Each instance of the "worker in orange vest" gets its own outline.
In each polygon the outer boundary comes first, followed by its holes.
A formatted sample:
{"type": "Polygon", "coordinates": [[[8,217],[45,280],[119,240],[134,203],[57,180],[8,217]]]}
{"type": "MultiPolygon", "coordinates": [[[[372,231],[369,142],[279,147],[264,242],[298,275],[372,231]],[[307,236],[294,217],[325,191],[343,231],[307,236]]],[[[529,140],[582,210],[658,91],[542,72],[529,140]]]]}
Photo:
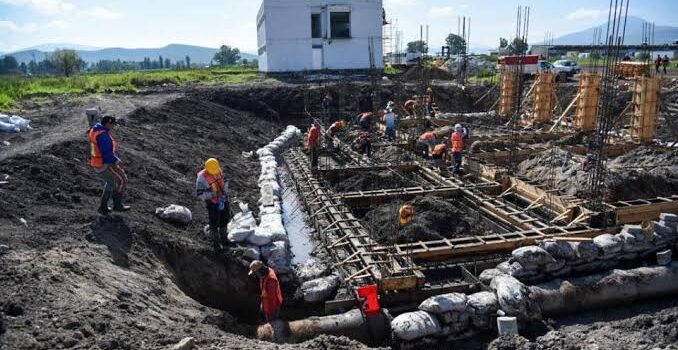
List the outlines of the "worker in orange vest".
{"type": "Polygon", "coordinates": [[[321,144],[320,135],[320,126],[318,122],[314,121],[311,127],[308,132],[307,141],[307,146],[310,151],[311,161],[311,168],[313,169],[317,168],[318,162],[319,153],[319,149],[321,144]]]}
{"type": "Polygon", "coordinates": [[[417,152],[423,157],[428,159],[430,151],[431,151],[436,143],[436,135],[434,131],[428,131],[423,134],[418,138],[417,143],[417,152]]]}
{"type": "Polygon", "coordinates": [[[115,117],[111,116],[104,116],[99,123],[95,124],[89,131],[88,135],[90,144],[90,151],[91,155],[90,164],[94,169],[97,175],[104,180],[105,184],[101,198],[99,207],[97,211],[103,215],[109,214],[110,210],[108,203],[111,198],[113,199],[113,211],[128,211],[130,207],[122,204],[122,197],[127,185],[128,179],[122,167],[122,163],[117,154],[117,144],[111,133],[117,122],[115,117]]]}
{"type": "Polygon", "coordinates": [[[339,120],[331,124],[324,136],[325,139],[326,149],[331,152],[334,151],[334,142],[333,137],[342,131],[346,128],[348,124],[345,120],[339,120]]]}
{"type": "Polygon", "coordinates": [[[249,275],[255,274],[258,277],[260,282],[261,298],[260,310],[264,319],[269,322],[279,319],[279,313],[283,300],[279,282],[274,270],[272,268],[268,267],[260,260],[255,260],[250,263],[250,270],[249,275]]]}
{"type": "Polygon", "coordinates": [[[445,169],[446,164],[446,160],[448,156],[448,149],[446,144],[444,143],[440,143],[442,144],[438,144],[433,148],[432,155],[432,159],[434,159],[435,165],[441,170],[445,169]]]}
{"type": "Polygon", "coordinates": [[[230,219],[230,210],[228,194],[228,182],[224,180],[222,170],[216,158],[210,158],[205,161],[204,168],[198,173],[195,186],[196,190],[196,197],[205,202],[208,215],[209,230],[215,251],[221,251],[221,244],[229,244],[226,238],[227,232],[227,224],[230,219]]]}
{"type": "Polygon", "coordinates": [[[454,162],[454,167],[453,174],[457,174],[460,170],[462,162],[462,152],[464,145],[464,129],[461,124],[457,124],[453,127],[455,131],[451,134],[450,141],[454,162]]]}

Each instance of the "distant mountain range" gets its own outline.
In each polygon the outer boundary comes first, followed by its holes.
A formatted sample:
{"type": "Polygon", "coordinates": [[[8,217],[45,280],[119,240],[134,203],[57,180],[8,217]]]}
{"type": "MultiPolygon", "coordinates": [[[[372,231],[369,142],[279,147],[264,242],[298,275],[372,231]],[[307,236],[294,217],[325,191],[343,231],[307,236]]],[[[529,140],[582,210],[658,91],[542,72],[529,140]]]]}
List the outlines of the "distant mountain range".
{"type": "MultiPolygon", "coordinates": [[[[602,41],[604,42],[607,29],[607,22],[581,31],[568,34],[554,39],[554,45],[587,45],[593,43],[593,36],[595,28],[602,29],[602,41]]],[[[642,30],[645,20],[641,18],[629,16],[626,22],[626,27],[624,39],[624,44],[642,44],[642,30]]],[[[678,39],[678,27],[674,26],[666,26],[655,24],[655,38],[654,43],[658,45],[672,43],[678,39]]]]}
{"type": "MultiPolygon", "coordinates": [[[[172,44],[159,48],[138,48],[134,49],[126,48],[103,48],[99,49],[75,44],[61,43],[63,44],[48,44],[40,45],[1,55],[11,55],[15,57],[19,63],[23,62],[27,63],[33,60],[39,61],[45,59],[50,53],[59,48],[66,48],[76,50],[78,54],[85,62],[92,63],[102,60],[143,61],[145,57],[156,61],[160,55],[164,59],[168,58],[173,62],[185,60],[186,55],[190,57],[192,63],[203,65],[209,64],[218,49],[198,46],[178,44],[172,44]]],[[[241,52],[241,58],[251,60],[256,58],[256,55],[241,52]]]]}

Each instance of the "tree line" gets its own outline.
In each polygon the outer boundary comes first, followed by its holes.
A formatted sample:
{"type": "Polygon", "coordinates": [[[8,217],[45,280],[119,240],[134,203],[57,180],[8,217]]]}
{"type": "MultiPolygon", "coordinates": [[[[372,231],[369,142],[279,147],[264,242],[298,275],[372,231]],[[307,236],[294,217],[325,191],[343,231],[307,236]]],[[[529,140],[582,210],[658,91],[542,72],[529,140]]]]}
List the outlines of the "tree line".
{"type": "MultiPolygon", "coordinates": [[[[14,74],[37,75],[54,75],[61,74],[68,76],[78,72],[116,72],[161,69],[185,69],[197,67],[196,63],[192,63],[190,56],[186,56],[183,60],[172,61],[168,58],[160,56],[156,59],[146,57],[141,61],[104,60],[88,63],[80,58],[76,51],[68,49],[61,49],[55,51],[42,60],[31,60],[27,65],[24,61],[19,64],[15,57],[8,55],[0,58],[0,75],[14,74]]],[[[257,60],[250,62],[246,59],[241,59],[239,49],[223,45],[214,56],[209,66],[216,65],[222,66],[233,65],[239,63],[256,66],[257,60]]]]}
{"type": "MultiPolygon", "coordinates": [[[[528,48],[528,44],[521,39],[516,37],[509,43],[507,39],[504,38],[500,38],[499,48],[506,50],[509,54],[518,55],[526,52],[528,48]]],[[[457,55],[466,52],[466,41],[461,36],[454,34],[449,34],[446,38],[445,43],[450,49],[450,54],[457,55]]],[[[425,41],[417,40],[415,41],[408,42],[407,47],[407,52],[412,53],[420,53],[428,54],[429,48],[425,41]]]]}

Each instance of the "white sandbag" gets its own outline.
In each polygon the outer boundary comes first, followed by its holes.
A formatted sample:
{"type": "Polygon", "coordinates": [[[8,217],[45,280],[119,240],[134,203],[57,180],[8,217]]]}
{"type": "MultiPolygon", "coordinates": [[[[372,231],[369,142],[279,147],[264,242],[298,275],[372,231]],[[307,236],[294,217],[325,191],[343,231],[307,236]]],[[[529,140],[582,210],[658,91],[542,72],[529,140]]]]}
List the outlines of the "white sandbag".
{"type": "Polygon", "coordinates": [[[599,249],[601,254],[599,258],[606,259],[614,256],[622,250],[623,242],[619,237],[609,234],[603,234],[593,238],[593,242],[599,249]]]}
{"type": "Polygon", "coordinates": [[[273,154],[270,149],[266,148],[260,148],[255,152],[261,159],[261,157],[268,156],[273,156],[273,154]]]}
{"type": "Polygon", "coordinates": [[[467,299],[467,304],[473,311],[476,315],[486,315],[491,314],[496,312],[498,308],[498,301],[495,293],[486,291],[474,293],[469,295],[467,299]]]}
{"type": "Polygon", "coordinates": [[[670,213],[662,213],[659,215],[659,219],[662,221],[676,223],[678,223],[678,215],[670,213]]]}
{"type": "Polygon", "coordinates": [[[30,125],[30,120],[25,119],[19,116],[13,115],[9,117],[9,123],[14,125],[15,127],[19,128],[20,131],[26,131],[32,129],[30,125]]]}
{"type": "Polygon", "coordinates": [[[259,208],[259,215],[277,214],[281,214],[282,213],[282,209],[281,204],[279,201],[275,201],[274,200],[273,205],[263,206],[265,205],[260,205],[259,208]]]}
{"type": "Polygon", "coordinates": [[[673,235],[676,233],[676,229],[665,224],[661,222],[655,222],[654,225],[654,232],[656,232],[667,235],[673,235]]]}
{"type": "Polygon", "coordinates": [[[536,246],[526,246],[513,250],[512,257],[524,267],[530,269],[535,266],[542,266],[551,263],[555,262],[555,259],[545,250],[540,247],[536,246]]]}
{"type": "Polygon", "coordinates": [[[239,243],[248,240],[249,237],[254,233],[254,229],[249,227],[239,227],[232,230],[228,230],[228,232],[227,237],[229,241],[239,243]]]}
{"type": "Polygon", "coordinates": [[[615,235],[623,242],[622,248],[624,252],[629,253],[640,252],[648,250],[653,248],[652,242],[651,244],[648,239],[642,231],[638,232],[636,231],[622,230],[619,234],[615,235]]]}
{"type": "Polygon", "coordinates": [[[395,336],[403,340],[411,340],[441,333],[441,328],[440,323],[436,317],[432,314],[424,311],[416,311],[401,314],[392,320],[391,324],[391,328],[395,336]]]}
{"type": "Polygon", "coordinates": [[[490,268],[492,269],[487,269],[481,272],[481,273],[478,278],[483,284],[488,285],[489,285],[494,277],[501,275],[505,275],[506,273],[501,271],[501,270],[494,268],[490,268]]]}
{"type": "Polygon", "coordinates": [[[556,262],[548,264],[543,267],[544,272],[546,272],[550,274],[554,272],[558,271],[564,267],[565,267],[567,261],[563,260],[557,260],[556,262]]]}
{"type": "Polygon", "coordinates": [[[332,298],[340,284],[340,278],[335,275],[330,275],[332,276],[322,277],[304,282],[300,287],[300,289],[303,295],[304,301],[312,303],[322,302],[332,298]]]}
{"type": "Polygon", "coordinates": [[[576,259],[576,255],[575,251],[571,245],[567,241],[551,240],[545,240],[541,242],[540,241],[539,246],[548,252],[552,256],[557,260],[562,260],[571,261],[576,259]]]}
{"type": "Polygon", "coordinates": [[[16,133],[20,132],[20,129],[14,125],[13,124],[1,121],[0,122],[0,131],[7,132],[12,132],[16,133]]]}
{"type": "Polygon", "coordinates": [[[259,229],[268,231],[270,235],[272,241],[287,241],[288,237],[283,224],[281,214],[272,213],[270,214],[260,215],[261,221],[259,225],[259,229]]]}
{"type": "Polygon", "coordinates": [[[277,241],[272,243],[261,248],[261,253],[263,257],[265,257],[267,265],[272,268],[278,273],[287,273],[291,271],[288,251],[288,247],[286,242],[282,241],[277,241]]]}
{"type": "Polygon", "coordinates": [[[174,204],[168,206],[163,208],[156,208],[155,212],[161,219],[172,222],[184,224],[189,224],[192,220],[192,214],[190,210],[186,207],[174,204]]]}
{"type": "Polygon", "coordinates": [[[599,250],[597,246],[593,242],[587,241],[583,241],[581,242],[569,242],[572,246],[575,252],[577,260],[577,263],[588,262],[597,259],[599,254],[599,250]]]}
{"type": "Polygon", "coordinates": [[[295,268],[297,278],[303,283],[303,282],[321,277],[329,272],[329,267],[316,258],[309,258],[301,264],[295,268]]]}
{"type": "Polygon", "coordinates": [[[462,312],[466,310],[467,295],[460,293],[448,293],[445,294],[429,297],[420,304],[418,308],[419,310],[426,311],[438,314],[455,311],[456,312],[462,312]]]}
{"type": "Polygon", "coordinates": [[[247,241],[252,244],[258,246],[263,246],[267,245],[271,243],[271,234],[268,230],[260,228],[261,227],[256,227],[250,235],[248,236],[247,241]]]}
{"type": "Polygon", "coordinates": [[[526,286],[518,280],[512,276],[502,275],[494,278],[489,286],[495,290],[498,302],[501,309],[509,315],[516,316],[526,315],[528,306],[528,296],[526,286]]]}
{"type": "Polygon", "coordinates": [[[260,248],[256,246],[252,245],[247,245],[242,248],[243,255],[242,256],[252,261],[255,260],[260,260],[261,257],[260,252],[260,248]]]}
{"type": "Polygon", "coordinates": [[[537,265],[532,265],[530,269],[523,266],[523,265],[516,261],[511,262],[507,261],[499,264],[496,268],[500,271],[508,275],[510,275],[518,279],[537,276],[538,272],[538,268],[537,265]]]}

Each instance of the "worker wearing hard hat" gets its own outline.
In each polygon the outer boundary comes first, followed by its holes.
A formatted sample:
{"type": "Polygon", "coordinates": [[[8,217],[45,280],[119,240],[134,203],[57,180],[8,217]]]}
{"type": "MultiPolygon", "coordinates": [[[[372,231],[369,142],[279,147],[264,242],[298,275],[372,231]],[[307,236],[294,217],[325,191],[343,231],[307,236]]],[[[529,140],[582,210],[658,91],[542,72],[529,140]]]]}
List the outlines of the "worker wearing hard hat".
{"type": "Polygon", "coordinates": [[[430,152],[433,148],[436,143],[436,135],[434,131],[428,131],[423,134],[418,138],[417,143],[417,152],[423,157],[428,159],[430,152]]]}
{"type": "Polygon", "coordinates": [[[392,109],[394,105],[393,101],[388,101],[386,108],[386,113],[381,120],[384,122],[386,129],[386,135],[389,142],[394,141],[396,136],[396,116],[392,109]]]}
{"type": "Polygon", "coordinates": [[[462,152],[464,145],[464,127],[460,124],[456,124],[454,127],[454,131],[451,136],[450,139],[451,148],[454,161],[454,167],[453,174],[458,174],[460,170],[462,162],[462,152]]]}
{"type": "Polygon", "coordinates": [[[97,175],[104,180],[105,184],[101,198],[98,212],[103,215],[107,215],[110,211],[108,203],[111,198],[113,199],[113,211],[128,211],[130,207],[122,204],[122,197],[128,180],[117,154],[118,147],[116,142],[111,133],[113,129],[117,124],[116,118],[112,116],[104,116],[100,123],[96,123],[89,131],[90,153],[91,157],[90,164],[94,169],[97,175]]]}
{"type": "Polygon", "coordinates": [[[320,125],[318,121],[314,121],[310,128],[308,132],[307,141],[307,147],[310,152],[311,164],[311,168],[313,169],[317,168],[318,163],[319,151],[321,145],[320,132],[320,125]]]}
{"type": "Polygon", "coordinates": [[[266,322],[270,322],[279,319],[279,311],[283,301],[283,299],[277,275],[273,269],[267,266],[261,260],[255,260],[250,263],[250,270],[249,275],[255,274],[259,279],[260,283],[261,299],[260,310],[262,315],[266,322]]]}
{"type": "Polygon", "coordinates": [[[205,201],[208,214],[209,228],[211,237],[215,250],[220,250],[222,244],[229,244],[225,237],[227,233],[227,224],[230,219],[230,213],[228,193],[228,182],[224,180],[222,171],[218,161],[214,158],[210,158],[204,164],[204,168],[197,174],[196,185],[196,197],[205,201]]]}

